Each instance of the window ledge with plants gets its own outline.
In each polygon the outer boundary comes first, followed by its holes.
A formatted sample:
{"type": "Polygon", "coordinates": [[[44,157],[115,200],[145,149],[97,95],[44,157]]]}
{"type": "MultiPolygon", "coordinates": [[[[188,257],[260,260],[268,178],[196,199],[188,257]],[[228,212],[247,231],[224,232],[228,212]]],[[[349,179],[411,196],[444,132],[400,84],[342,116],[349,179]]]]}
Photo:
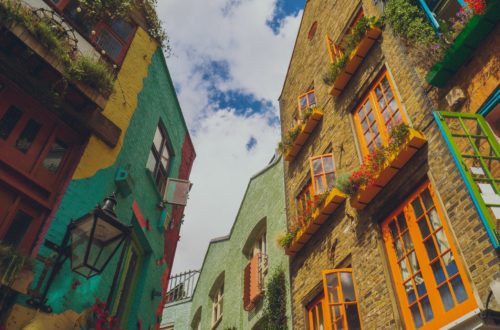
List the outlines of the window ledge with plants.
{"type": "Polygon", "coordinates": [[[475,15],[470,18],[453,42],[445,52],[442,59],[433,65],[427,74],[426,79],[429,84],[438,87],[443,87],[446,83],[459,69],[465,63],[472,57],[474,51],[478,48],[480,44],[494,28],[500,20],[500,1],[490,1],[484,13],[485,14],[475,15]]]}
{"type": "Polygon", "coordinates": [[[370,154],[366,156],[360,168],[349,175],[340,176],[337,182],[338,188],[350,197],[351,206],[357,209],[364,209],[375,197],[391,180],[404,165],[412,158],[414,154],[424,146],[427,142],[426,138],[421,132],[409,127],[405,124],[401,124],[393,128],[391,135],[391,141],[388,146],[377,149],[370,154]]]}
{"type": "Polygon", "coordinates": [[[323,117],[323,111],[317,108],[309,108],[303,111],[302,116],[300,123],[295,126],[286,133],[284,140],[280,143],[279,147],[280,151],[284,154],[285,161],[292,161],[297,155],[300,151],[302,147],[314,130],[323,117]]]}
{"type": "Polygon", "coordinates": [[[293,228],[285,235],[280,240],[280,245],[284,248],[287,255],[292,256],[296,254],[309,240],[312,236],[328,218],[345,200],[347,196],[337,188],[333,188],[332,190],[316,196],[313,204],[309,211],[305,215],[301,217],[300,226],[297,228],[293,228]]]}
{"type": "Polygon", "coordinates": [[[339,46],[332,46],[339,48],[340,55],[336,57],[330,67],[329,71],[324,78],[326,84],[333,85],[331,89],[330,94],[334,96],[339,96],[343,91],[371,49],[382,33],[381,27],[382,27],[381,21],[374,17],[368,18],[363,16],[353,28],[350,34],[345,37],[339,46]]]}
{"type": "Polygon", "coordinates": [[[72,43],[67,30],[64,26],[62,17],[57,21],[53,18],[56,14],[48,10],[36,10],[23,4],[6,0],[0,0],[0,23],[35,53],[61,74],[65,78],[70,81],[87,97],[100,107],[104,108],[108,97],[113,90],[114,74],[107,64],[95,58],[78,53],[76,45],[72,43]]]}

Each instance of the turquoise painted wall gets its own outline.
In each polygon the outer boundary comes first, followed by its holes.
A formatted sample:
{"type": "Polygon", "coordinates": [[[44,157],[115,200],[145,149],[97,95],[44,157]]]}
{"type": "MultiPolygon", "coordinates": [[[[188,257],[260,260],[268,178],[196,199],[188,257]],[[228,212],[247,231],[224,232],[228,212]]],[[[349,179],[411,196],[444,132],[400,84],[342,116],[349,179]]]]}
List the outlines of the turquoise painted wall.
{"type": "MultiPolygon", "coordinates": [[[[283,162],[280,158],[258,174],[251,178],[230,234],[228,238],[217,239],[211,242],[205,257],[200,276],[192,300],[191,315],[187,324],[179,324],[177,329],[189,329],[198,307],[202,307],[201,329],[211,329],[212,315],[212,305],[209,297],[209,293],[219,275],[224,271],[224,291],[223,314],[222,322],[216,329],[224,329],[228,327],[236,327],[236,329],[252,329],[262,317],[263,308],[260,304],[253,311],[248,312],[243,309],[243,271],[248,262],[247,258],[243,253],[243,247],[252,231],[259,225],[262,219],[266,217],[267,237],[267,251],[269,263],[269,272],[267,278],[277,267],[282,266],[286,273],[287,282],[289,278],[288,267],[288,258],[277,244],[276,239],[280,234],[286,231],[286,225],[283,174],[283,162]]],[[[291,322],[290,305],[290,292],[287,296],[287,307],[289,323],[291,322]]]]}
{"type": "MultiPolygon", "coordinates": [[[[182,147],[187,135],[186,126],[176,98],[175,91],[161,49],[157,49],[152,58],[142,90],[138,97],[138,105],[126,132],[123,145],[115,163],[111,166],[100,170],[92,177],[71,182],[63,198],[59,209],[49,228],[46,239],[60,244],[70,220],[78,218],[92,209],[108,195],[117,189],[114,182],[115,173],[119,167],[127,168],[134,182],[131,195],[125,197],[118,195],[117,215],[124,223],[136,225],[134,230],[142,239],[142,243],[148,252],[141,270],[140,280],[135,291],[135,298],[126,329],[135,329],[138,319],[142,320],[143,329],[156,323],[155,313],[161,298],[151,299],[152,289],[161,290],[161,278],[166,265],[157,265],[156,261],[164,256],[164,234],[159,225],[161,211],[157,206],[160,201],[160,196],[150,175],[145,168],[154,133],[160,118],[165,125],[174,155],[171,162],[169,176],[177,177],[181,163],[182,147]],[[143,214],[151,223],[151,230],[141,229],[133,219],[132,202],[136,200],[143,214]]],[[[58,275],[49,293],[48,302],[56,314],[70,309],[79,313],[94,304],[96,298],[106,301],[119,257],[118,252],[101,276],[88,280],[72,272],[69,260],[58,275]],[[81,283],[73,290],[71,285],[77,281],[81,283]]],[[[48,256],[54,252],[42,246],[39,255],[48,256]]],[[[37,265],[38,275],[41,270],[41,265],[37,265]]]]}

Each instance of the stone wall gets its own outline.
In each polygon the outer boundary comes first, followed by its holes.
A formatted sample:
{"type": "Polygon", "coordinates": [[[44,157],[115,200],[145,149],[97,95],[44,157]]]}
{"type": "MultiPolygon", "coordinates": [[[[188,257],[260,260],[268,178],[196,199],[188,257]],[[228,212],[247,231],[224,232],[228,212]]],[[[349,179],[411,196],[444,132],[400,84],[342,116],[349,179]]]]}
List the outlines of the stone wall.
{"type": "MultiPolygon", "coordinates": [[[[330,61],[325,39],[326,33],[335,41],[341,34],[360,2],[343,0],[333,1],[310,0],[306,2],[304,15],[280,99],[282,135],[290,128],[297,111],[297,97],[314,87],[318,104],[324,112],[323,118],[293,161],[285,163],[285,186],[288,222],[296,215],[296,197],[309,178],[309,157],[332,150],[337,175],[351,171],[361,163],[362,158],[354,128],[352,113],[373,81],[384,67],[388,70],[410,124],[424,133],[429,144],[417,153],[368,206],[362,211],[353,210],[347,200],[325,223],[291,261],[291,275],[292,305],[294,329],[307,329],[305,305],[321,291],[321,270],[352,266],[362,324],[365,329],[381,329],[402,328],[403,326],[379,223],[392,211],[425,180],[429,178],[445,212],[445,216],[473,289],[479,308],[483,308],[489,292],[489,283],[500,269],[499,260],[490,242],[470,196],[432,115],[433,110],[446,108],[443,97],[452,86],[459,85],[467,90],[468,100],[462,111],[476,111],[498,84],[498,62],[499,28],[492,32],[480,47],[472,61],[460,70],[445,89],[438,90],[427,85],[422,74],[411,65],[404,46],[392,33],[390,27],[385,27],[381,36],[339,97],[332,97],[329,93],[330,87],[323,82],[323,75],[327,72],[330,61]],[[311,41],[307,36],[314,21],[318,23],[316,32],[311,41]]],[[[380,16],[380,9],[375,6],[373,1],[362,0],[365,16],[380,16]]]]}

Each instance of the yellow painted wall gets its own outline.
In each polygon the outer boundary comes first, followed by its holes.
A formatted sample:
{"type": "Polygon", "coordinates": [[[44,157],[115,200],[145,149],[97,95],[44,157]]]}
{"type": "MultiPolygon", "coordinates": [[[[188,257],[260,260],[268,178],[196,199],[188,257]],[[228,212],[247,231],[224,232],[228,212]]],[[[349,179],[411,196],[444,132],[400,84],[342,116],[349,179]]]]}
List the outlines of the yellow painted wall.
{"type": "Polygon", "coordinates": [[[157,42],[148,35],[146,31],[139,27],[135,35],[126,57],[123,63],[114,86],[114,91],[110,97],[104,110],[103,114],[120,128],[122,132],[117,144],[113,149],[94,136],[91,137],[73,177],[73,180],[87,178],[92,176],[99,170],[111,166],[115,161],[121,149],[124,137],[132,117],[136,109],[138,100],[138,96],[143,87],[143,80],[147,76],[149,64],[154,53],[158,47],[157,42]]]}

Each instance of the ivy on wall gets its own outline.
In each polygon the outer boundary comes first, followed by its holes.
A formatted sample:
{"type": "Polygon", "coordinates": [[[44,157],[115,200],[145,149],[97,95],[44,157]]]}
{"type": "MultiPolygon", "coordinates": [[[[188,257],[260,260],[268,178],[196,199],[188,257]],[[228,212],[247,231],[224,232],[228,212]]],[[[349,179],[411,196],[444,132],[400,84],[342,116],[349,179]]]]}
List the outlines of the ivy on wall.
{"type": "Polygon", "coordinates": [[[265,323],[264,328],[266,330],[284,330],[288,329],[286,307],[287,303],[286,284],[285,272],[281,267],[274,269],[274,270],[269,279],[266,288],[266,298],[264,312],[265,323]]]}

